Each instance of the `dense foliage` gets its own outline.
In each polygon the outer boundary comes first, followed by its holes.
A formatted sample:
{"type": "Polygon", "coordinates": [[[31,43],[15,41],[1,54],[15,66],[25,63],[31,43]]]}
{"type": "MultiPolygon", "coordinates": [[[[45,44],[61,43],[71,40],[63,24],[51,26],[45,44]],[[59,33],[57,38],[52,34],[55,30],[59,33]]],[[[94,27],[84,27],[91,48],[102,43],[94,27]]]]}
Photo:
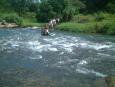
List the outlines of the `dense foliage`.
{"type": "Polygon", "coordinates": [[[74,15],[75,9],[72,5],[70,1],[68,0],[48,0],[46,1],[42,1],[40,4],[39,10],[37,14],[37,18],[42,21],[49,21],[47,20],[53,18],[57,17],[61,17],[63,20],[64,21],[69,21],[72,17],[74,15]]]}
{"type": "Polygon", "coordinates": [[[11,9],[16,12],[21,16],[25,14],[27,12],[35,12],[37,15],[37,19],[40,21],[45,21],[45,22],[52,18],[56,17],[60,17],[64,20],[62,21],[67,21],[71,20],[74,14],[84,13],[88,13],[90,12],[92,13],[98,11],[96,12],[101,11],[107,11],[113,13],[115,12],[115,1],[113,0],[41,0],[41,2],[37,2],[38,1],[36,0],[37,1],[35,2],[34,2],[35,0],[0,0],[0,10],[5,10],[10,9],[11,11],[11,9]]]}
{"type": "Polygon", "coordinates": [[[5,19],[7,23],[16,23],[17,25],[21,25],[22,21],[21,17],[18,16],[14,14],[13,15],[9,15],[4,18],[4,21],[5,19]]]}

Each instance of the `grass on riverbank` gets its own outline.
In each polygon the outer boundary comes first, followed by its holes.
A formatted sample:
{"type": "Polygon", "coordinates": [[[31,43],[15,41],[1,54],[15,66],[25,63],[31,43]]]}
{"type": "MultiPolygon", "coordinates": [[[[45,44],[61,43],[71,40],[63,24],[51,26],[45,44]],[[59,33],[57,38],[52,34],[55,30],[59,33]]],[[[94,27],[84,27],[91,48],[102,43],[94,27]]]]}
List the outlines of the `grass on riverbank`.
{"type": "Polygon", "coordinates": [[[106,13],[98,13],[100,14],[86,15],[76,15],[73,19],[72,21],[64,23],[62,23],[57,26],[55,27],[60,30],[73,32],[86,33],[95,33],[108,34],[115,35],[115,15],[106,13]]]}
{"type": "Polygon", "coordinates": [[[27,18],[23,18],[23,21],[21,26],[28,27],[34,27],[32,26],[40,27],[44,24],[42,23],[38,23],[35,19],[27,18]]]}
{"type": "Polygon", "coordinates": [[[32,26],[40,27],[45,23],[38,23],[36,18],[36,14],[34,13],[26,13],[26,15],[22,17],[22,26],[29,27],[27,26],[34,27],[32,26]]]}
{"type": "Polygon", "coordinates": [[[90,32],[94,32],[94,30],[92,29],[94,25],[94,23],[86,23],[84,24],[71,22],[65,22],[67,23],[62,23],[55,27],[61,30],[65,31],[78,32],[84,32],[85,33],[90,32]],[[90,30],[90,31],[89,32],[89,30],[90,30]]]}
{"type": "Polygon", "coordinates": [[[21,27],[32,27],[37,26],[35,27],[40,27],[45,23],[38,23],[36,17],[35,18],[35,13],[27,13],[23,16],[21,18],[17,13],[13,12],[7,13],[9,12],[2,12],[4,13],[0,13],[0,22],[3,22],[1,21],[6,20],[6,22],[12,23],[13,22],[20,26],[21,27]]]}
{"type": "MultiPolygon", "coordinates": [[[[91,14],[87,15],[79,14],[80,15],[75,15],[73,19],[69,22],[61,23],[55,27],[60,30],[73,32],[84,33],[95,33],[106,34],[115,35],[115,14],[110,14],[101,12],[99,13],[91,14]]],[[[11,13],[5,12],[1,13],[0,14],[0,21],[1,21],[7,18],[8,21],[12,23],[12,22],[16,22],[16,24],[21,26],[22,27],[40,27],[44,25],[44,23],[38,23],[36,17],[35,13],[27,13],[23,16],[21,17],[17,14],[14,12],[9,12],[11,13]]]]}

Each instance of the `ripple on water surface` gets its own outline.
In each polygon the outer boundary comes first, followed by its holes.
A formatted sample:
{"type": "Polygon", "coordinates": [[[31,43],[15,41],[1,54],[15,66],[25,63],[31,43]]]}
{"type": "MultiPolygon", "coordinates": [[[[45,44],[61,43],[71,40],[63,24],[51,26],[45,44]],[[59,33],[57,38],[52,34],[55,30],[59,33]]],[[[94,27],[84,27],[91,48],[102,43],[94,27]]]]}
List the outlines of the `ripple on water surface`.
{"type": "MultiPolygon", "coordinates": [[[[115,64],[110,61],[106,61],[109,59],[115,61],[115,43],[110,41],[104,42],[106,41],[98,42],[98,39],[97,42],[96,42],[92,40],[93,36],[92,36],[87,39],[84,35],[84,37],[79,35],[75,36],[65,34],[57,32],[58,33],[52,33],[51,36],[46,37],[39,34],[40,32],[41,31],[33,30],[26,30],[15,32],[17,33],[13,35],[10,33],[14,32],[13,33],[16,31],[3,31],[11,34],[7,38],[7,35],[6,34],[2,34],[1,38],[0,36],[0,55],[2,58],[8,58],[11,56],[10,54],[12,53],[12,57],[9,59],[14,59],[16,58],[20,60],[21,61],[16,61],[16,65],[18,66],[18,63],[23,65],[20,67],[31,67],[36,69],[34,70],[39,70],[39,67],[41,71],[48,72],[47,74],[53,74],[57,73],[57,75],[61,73],[62,76],[66,76],[67,72],[69,76],[76,75],[80,75],[78,74],[89,76],[105,77],[110,74],[114,72],[114,71],[115,64]],[[64,72],[62,73],[56,72],[58,71],[58,70],[64,72]],[[109,72],[108,74],[108,69],[113,72],[109,72]],[[2,53],[7,54],[5,55],[1,54],[2,53]]],[[[9,64],[8,64],[9,66],[11,65],[9,64]]]]}

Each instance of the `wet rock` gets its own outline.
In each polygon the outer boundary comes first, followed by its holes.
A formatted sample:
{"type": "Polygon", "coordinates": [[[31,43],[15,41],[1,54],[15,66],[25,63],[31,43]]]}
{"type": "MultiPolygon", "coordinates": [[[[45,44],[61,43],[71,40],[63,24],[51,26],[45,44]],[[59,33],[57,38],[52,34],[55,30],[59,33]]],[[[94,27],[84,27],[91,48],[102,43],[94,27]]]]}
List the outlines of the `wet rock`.
{"type": "Polygon", "coordinates": [[[0,28],[11,28],[18,27],[18,25],[14,23],[8,23],[4,21],[2,22],[0,22],[0,28]]]}

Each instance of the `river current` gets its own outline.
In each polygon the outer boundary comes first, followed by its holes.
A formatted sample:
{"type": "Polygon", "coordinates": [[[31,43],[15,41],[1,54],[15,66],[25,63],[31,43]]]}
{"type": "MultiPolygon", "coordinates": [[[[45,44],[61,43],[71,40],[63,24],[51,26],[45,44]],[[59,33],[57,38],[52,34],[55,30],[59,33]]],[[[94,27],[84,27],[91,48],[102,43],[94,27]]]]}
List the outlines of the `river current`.
{"type": "Polygon", "coordinates": [[[106,85],[103,79],[104,78],[108,76],[114,76],[115,74],[115,36],[96,35],[74,34],[65,32],[55,31],[51,32],[49,36],[41,36],[40,30],[34,30],[30,28],[25,28],[23,29],[0,29],[0,72],[2,73],[0,76],[0,83],[1,87],[32,87],[106,87],[106,85]],[[16,81],[9,81],[13,78],[16,81]],[[20,81],[20,84],[16,83],[20,81]],[[4,83],[7,81],[7,84],[4,83]],[[34,81],[34,85],[32,85],[33,83],[34,81]],[[25,83],[23,81],[24,79],[25,83]]]}

